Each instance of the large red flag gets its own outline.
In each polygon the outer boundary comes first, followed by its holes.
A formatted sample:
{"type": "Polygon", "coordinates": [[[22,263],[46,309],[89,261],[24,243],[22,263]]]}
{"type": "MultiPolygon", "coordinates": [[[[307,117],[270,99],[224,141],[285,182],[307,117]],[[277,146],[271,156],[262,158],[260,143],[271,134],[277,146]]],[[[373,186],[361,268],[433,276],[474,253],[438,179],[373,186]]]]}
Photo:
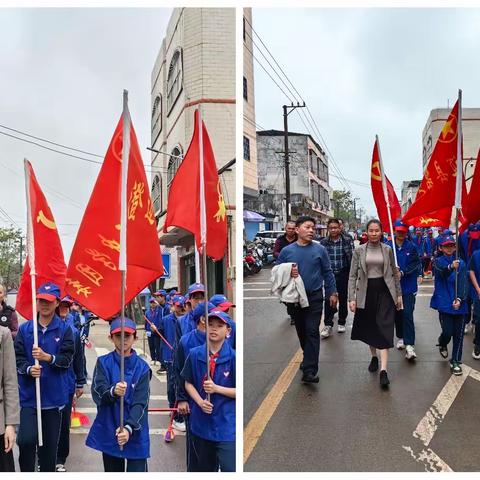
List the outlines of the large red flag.
{"type": "Polygon", "coordinates": [[[480,154],[480,150],[479,150],[472,180],[469,193],[462,197],[464,201],[462,207],[462,212],[464,217],[464,221],[463,225],[467,228],[470,223],[475,223],[480,220],[480,154]]]}
{"type": "MultiPolygon", "coordinates": [[[[167,216],[164,227],[164,233],[171,226],[175,226],[191,232],[195,236],[197,247],[200,251],[201,245],[201,198],[200,169],[200,155],[198,117],[198,110],[196,110],[194,120],[194,132],[187,152],[172,182],[168,198],[167,216]]],[[[206,210],[206,254],[215,260],[220,260],[224,256],[227,243],[227,227],[226,210],[214,155],[213,151],[205,124],[202,122],[204,173],[204,191],[206,210]]]]}
{"type": "Polygon", "coordinates": [[[54,218],[43,193],[38,183],[30,162],[25,161],[26,179],[30,206],[26,209],[30,211],[32,231],[27,241],[31,242],[29,247],[33,253],[32,258],[28,254],[24,267],[16,302],[16,309],[25,319],[32,319],[32,294],[30,261],[34,261],[37,287],[47,282],[52,282],[58,285],[63,292],[67,267],[65,263],[61,244],[54,218]]]}
{"type": "Polygon", "coordinates": [[[451,216],[451,210],[455,201],[457,146],[459,104],[457,100],[439,136],[428,164],[414,202],[404,216],[403,221],[408,224],[419,223],[422,217],[427,221],[432,218],[438,221],[429,224],[449,227],[451,216]]]}
{"type": "MultiPolygon", "coordinates": [[[[69,262],[66,281],[66,290],[75,299],[89,310],[97,314],[100,318],[108,319],[121,311],[121,273],[119,269],[121,198],[121,174],[123,139],[123,117],[121,117],[113,136],[84,215],[69,262]]],[[[130,130],[130,152],[128,160],[127,195],[127,245],[126,249],[127,263],[125,302],[127,303],[145,287],[164,273],[154,214],[148,185],[135,132],[132,124],[130,130]]]]}
{"type": "Polygon", "coordinates": [[[410,219],[405,223],[417,227],[429,227],[438,226],[447,227],[450,225],[452,214],[452,207],[448,207],[417,216],[410,219]]]}
{"type": "MultiPolygon", "coordinates": [[[[390,232],[390,227],[387,206],[382,184],[382,175],[379,151],[378,140],[376,140],[374,146],[372,157],[371,172],[371,185],[374,201],[377,209],[378,217],[382,225],[385,232],[390,232]]],[[[401,216],[401,208],[393,186],[385,174],[385,178],[390,209],[392,224],[401,216]]]]}

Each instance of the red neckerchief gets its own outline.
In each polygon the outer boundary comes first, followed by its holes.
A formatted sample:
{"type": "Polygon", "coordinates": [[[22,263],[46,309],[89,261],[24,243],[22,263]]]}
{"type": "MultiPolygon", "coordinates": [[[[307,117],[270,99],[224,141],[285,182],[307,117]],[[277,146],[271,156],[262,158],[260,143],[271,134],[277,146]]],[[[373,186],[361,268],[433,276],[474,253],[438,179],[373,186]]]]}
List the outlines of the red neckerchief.
{"type": "MultiPolygon", "coordinates": [[[[216,366],[216,361],[219,356],[219,352],[215,352],[217,353],[210,353],[209,358],[209,364],[210,378],[213,380],[214,375],[216,366]]],[[[204,380],[204,381],[207,380],[208,376],[206,374],[204,380]]]]}

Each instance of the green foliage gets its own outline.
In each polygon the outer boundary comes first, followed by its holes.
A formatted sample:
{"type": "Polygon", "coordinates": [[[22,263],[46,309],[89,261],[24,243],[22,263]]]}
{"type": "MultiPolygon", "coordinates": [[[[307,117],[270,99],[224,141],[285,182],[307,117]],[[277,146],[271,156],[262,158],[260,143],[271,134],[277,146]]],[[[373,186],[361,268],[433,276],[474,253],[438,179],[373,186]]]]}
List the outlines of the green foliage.
{"type": "Polygon", "coordinates": [[[7,289],[14,288],[18,288],[22,269],[22,265],[25,258],[25,246],[22,239],[22,230],[11,228],[0,228],[0,281],[6,284],[7,289]]]}

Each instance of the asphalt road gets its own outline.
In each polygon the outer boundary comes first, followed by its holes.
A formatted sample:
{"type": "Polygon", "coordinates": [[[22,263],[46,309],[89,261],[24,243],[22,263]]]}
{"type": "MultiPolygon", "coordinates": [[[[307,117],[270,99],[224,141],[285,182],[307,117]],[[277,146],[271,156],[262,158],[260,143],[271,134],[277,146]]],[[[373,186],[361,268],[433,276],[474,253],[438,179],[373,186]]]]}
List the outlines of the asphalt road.
{"type": "MultiPolygon", "coordinates": [[[[92,424],[96,414],[96,407],[90,394],[91,380],[97,356],[103,355],[111,351],[113,346],[108,337],[108,323],[98,319],[90,329],[90,340],[92,344],[91,349],[86,349],[88,380],[84,395],[77,402],[77,412],[87,416],[89,420],[89,425],[70,429],[70,454],[66,463],[67,472],[103,472],[102,453],[85,446],[85,442],[89,428],[92,424]]],[[[170,443],[165,443],[164,435],[169,423],[168,413],[150,412],[149,417],[150,439],[150,458],[148,462],[148,468],[150,472],[165,472],[186,471],[185,450],[185,433],[174,430],[175,436],[174,441],[170,443]]],[[[150,385],[150,399],[149,408],[168,408],[166,374],[156,374],[157,366],[152,366],[153,375],[150,385]]],[[[142,340],[143,332],[139,331],[139,339],[134,346],[138,354],[143,354],[146,348],[147,360],[150,365],[150,358],[148,354],[148,343],[145,348],[142,340]]],[[[14,454],[16,461],[18,458],[18,447],[14,454]]],[[[20,471],[17,463],[16,470],[20,471]]]]}
{"type": "Polygon", "coordinates": [[[380,390],[377,374],[368,373],[369,351],[365,344],[350,339],[352,315],[347,319],[347,333],[335,333],[320,343],[320,384],[303,386],[298,368],[299,356],[291,362],[299,347],[294,327],[290,326],[285,307],[274,298],[269,298],[269,284],[270,270],[264,269],[258,275],[245,278],[244,424],[252,435],[245,437],[245,449],[249,458],[243,467],[246,471],[480,471],[480,458],[478,454],[478,426],[480,422],[480,410],[476,407],[480,393],[480,363],[472,358],[472,334],[464,336],[464,375],[456,378],[450,374],[448,362],[440,357],[436,345],[440,329],[437,312],[429,308],[432,283],[427,281],[420,289],[415,313],[417,361],[411,363],[404,359],[404,351],[392,350],[388,369],[391,385],[388,391],[380,390]],[[266,417],[257,412],[260,406],[259,412],[270,411],[271,417],[265,425],[266,417]]]}

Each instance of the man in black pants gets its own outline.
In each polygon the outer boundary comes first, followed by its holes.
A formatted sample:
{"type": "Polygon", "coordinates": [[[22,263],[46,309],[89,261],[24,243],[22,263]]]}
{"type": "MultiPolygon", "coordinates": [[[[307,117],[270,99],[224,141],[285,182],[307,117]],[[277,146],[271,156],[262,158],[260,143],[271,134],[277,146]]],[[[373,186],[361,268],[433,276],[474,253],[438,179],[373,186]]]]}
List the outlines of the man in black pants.
{"type": "Polygon", "coordinates": [[[323,289],[332,307],[336,306],[338,298],[336,291],[335,281],[327,251],[321,244],[312,241],[315,233],[315,221],[312,217],[302,216],[297,219],[296,224],[297,241],[286,247],[282,250],[276,263],[292,263],[291,275],[294,279],[301,275],[305,288],[309,304],[307,308],[294,307],[292,312],[299,341],[304,354],[303,361],[301,367],[303,371],[302,382],[309,383],[319,383],[318,369],[320,342],[319,329],[324,300],[323,289]]]}
{"type": "MultiPolygon", "coordinates": [[[[328,232],[328,236],[323,239],[321,243],[327,250],[334,275],[338,294],[339,305],[338,328],[338,333],[344,333],[346,329],[346,321],[348,314],[348,282],[350,267],[353,251],[353,241],[348,234],[342,234],[340,220],[333,218],[327,222],[328,232]]],[[[331,307],[329,302],[326,298],[325,305],[324,327],[321,332],[321,338],[328,338],[331,334],[333,330],[333,318],[337,310],[331,307]]]]}

